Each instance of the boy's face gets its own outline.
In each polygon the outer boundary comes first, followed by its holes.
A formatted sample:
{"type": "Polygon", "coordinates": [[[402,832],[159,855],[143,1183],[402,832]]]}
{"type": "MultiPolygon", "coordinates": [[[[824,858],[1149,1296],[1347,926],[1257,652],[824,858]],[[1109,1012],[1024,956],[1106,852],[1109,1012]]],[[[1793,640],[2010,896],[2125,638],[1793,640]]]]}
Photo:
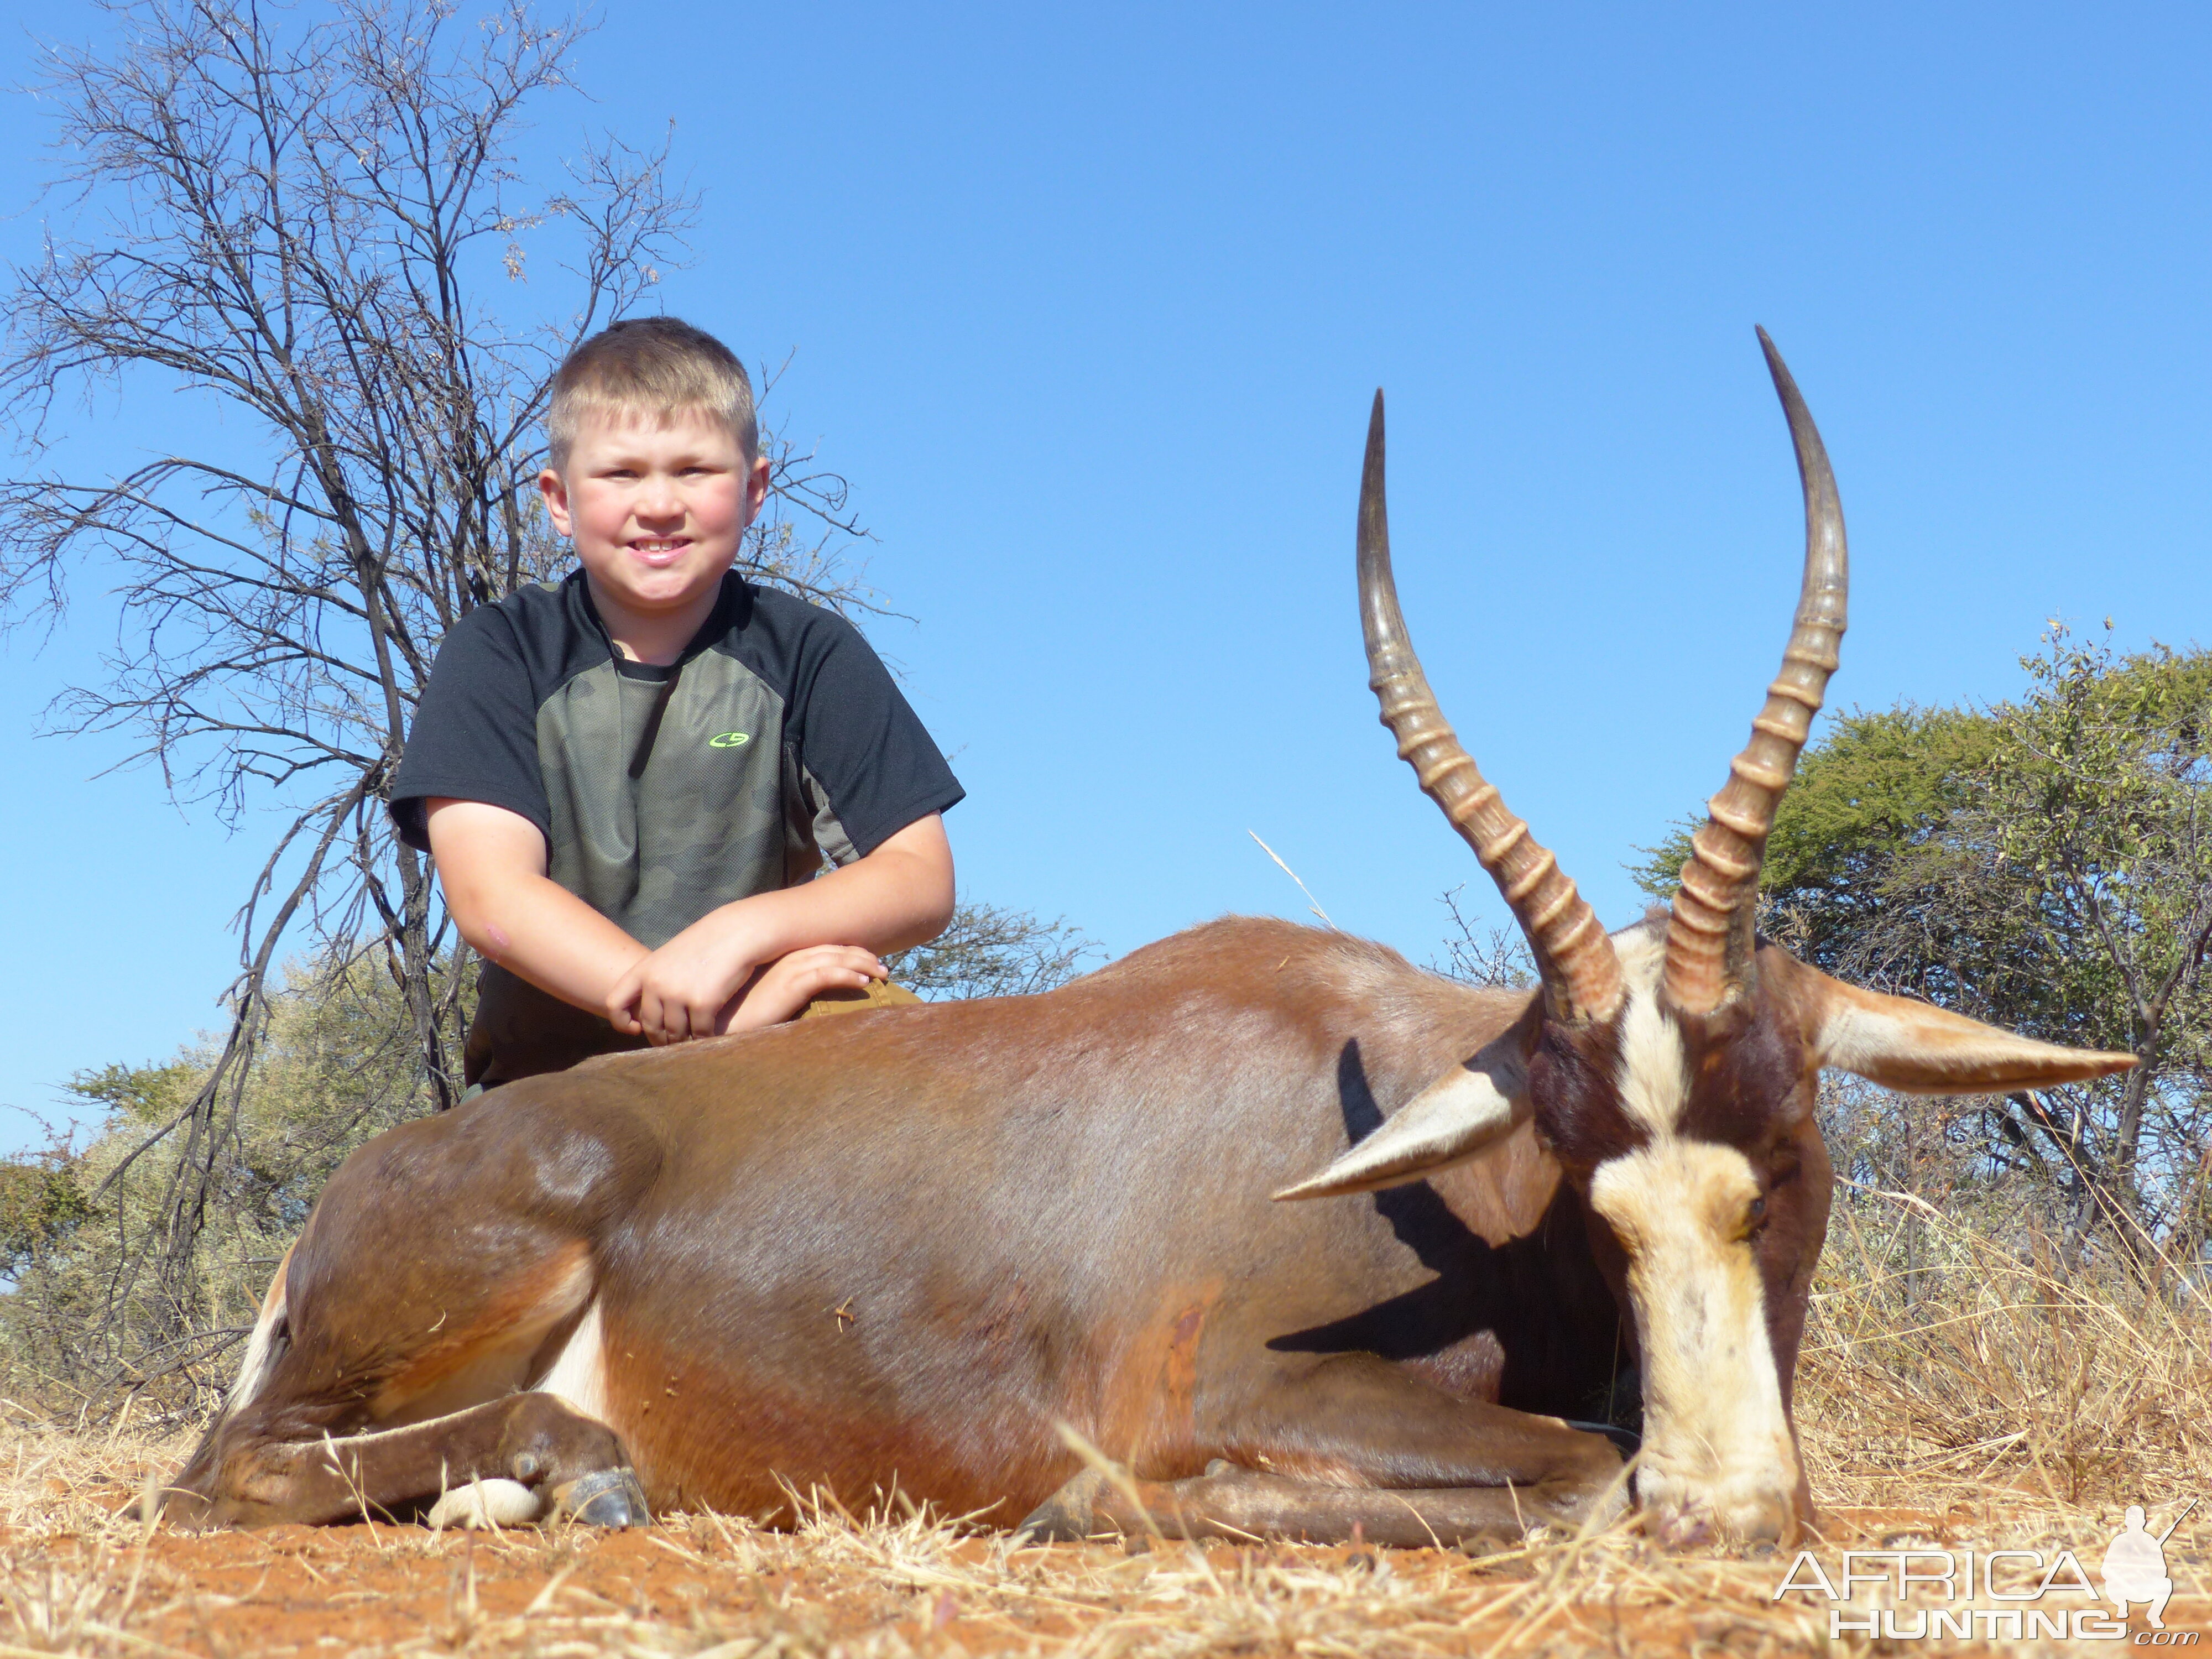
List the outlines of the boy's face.
{"type": "Polygon", "coordinates": [[[665,416],[586,417],[572,446],[565,476],[549,469],[540,475],[539,486],[555,528],[571,538],[601,604],[642,617],[679,613],[712,592],[736,557],[743,535],[764,501],[769,465],[765,456],[748,465],[736,438],[724,424],[699,411],[678,411],[665,416]]]}

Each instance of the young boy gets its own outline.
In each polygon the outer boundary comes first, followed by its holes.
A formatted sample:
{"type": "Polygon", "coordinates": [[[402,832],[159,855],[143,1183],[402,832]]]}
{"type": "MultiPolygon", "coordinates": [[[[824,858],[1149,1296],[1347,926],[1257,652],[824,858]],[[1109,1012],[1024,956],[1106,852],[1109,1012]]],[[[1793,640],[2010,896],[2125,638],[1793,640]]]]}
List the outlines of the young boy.
{"type": "Polygon", "coordinates": [[[581,570],[475,610],[448,634],[418,709],[390,800],[403,839],[430,854],[459,932],[485,959],[464,1064],[467,1082],[489,1087],[601,1053],[753,1028],[792,1018],[824,992],[866,990],[885,973],[878,955],[934,938],[953,909],[953,866],[940,816],[963,792],[878,658],[849,623],[790,596],[745,582],[730,569],[769,486],[747,374],[733,354],[707,333],[665,316],[620,322],[575,348],[557,374],[548,416],[549,465],[538,481],[553,525],[574,540],[581,570]]]}

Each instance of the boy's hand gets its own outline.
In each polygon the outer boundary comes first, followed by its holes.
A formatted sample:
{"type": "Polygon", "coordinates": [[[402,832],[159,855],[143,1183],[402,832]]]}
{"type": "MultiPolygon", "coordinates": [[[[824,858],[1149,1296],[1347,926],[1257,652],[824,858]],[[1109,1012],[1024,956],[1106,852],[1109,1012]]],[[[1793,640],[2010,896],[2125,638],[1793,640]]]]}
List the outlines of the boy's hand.
{"type": "Polygon", "coordinates": [[[953,871],[940,817],[933,814],[905,827],[861,859],[794,887],[738,899],[710,913],[627,968],[599,1004],[614,1027],[628,1035],[643,1034],[656,1046],[772,1024],[791,1018],[823,989],[854,988],[887,975],[881,962],[866,947],[823,941],[861,939],[878,948],[896,950],[937,936],[954,908],[953,871]]]}
{"type": "Polygon", "coordinates": [[[605,1004],[611,1024],[627,1035],[644,1034],[655,1047],[715,1034],[723,1012],[732,1007],[770,951],[716,912],[690,927],[634,964],[608,991],[605,1004]]]}
{"type": "Polygon", "coordinates": [[[811,945],[763,964],[755,945],[731,929],[720,912],[689,928],[633,965],[606,996],[607,1018],[617,1029],[630,1035],[643,1034],[654,1047],[779,1023],[794,1016],[823,990],[860,987],[887,972],[872,952],[846,945],[811,945]]]}
{"type": "Polygon", "coordinates": [[[717,1026],[718,1031],[731,1032],[756,1029],[795,1018],[819,995],[834,989],[864,989],[872,981],[887,979],[887,970],[876,955],[858,947],[832,945],[805,947],[782,957],[759,972],[732,1007],[726,1009],[717,1026]]]}

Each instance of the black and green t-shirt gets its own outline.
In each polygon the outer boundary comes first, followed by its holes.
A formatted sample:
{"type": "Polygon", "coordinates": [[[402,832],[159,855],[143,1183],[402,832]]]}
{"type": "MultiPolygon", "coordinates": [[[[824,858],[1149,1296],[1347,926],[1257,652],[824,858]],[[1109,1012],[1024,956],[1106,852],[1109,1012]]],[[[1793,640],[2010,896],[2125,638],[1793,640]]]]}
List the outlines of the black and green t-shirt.
{"type": "MultiPolygon", "coordinates": [[[[962,787],[876,654],[849,623],[797,599],[726,575],[714,611],[675,665],[654,667],[623,659],[612,647],[580,571],[558,583],[529,587],[471,612],[448,634],[422,699],[390,798],[402,839],[427,851],[426,800],[435,796],[489,802],[529,819],[546,836],[550,878],[653,948],[725,902],[807,880],[821,866],[863,857],[903,828],[963,799],[962,787]]],[[[604,1021],[570,1009],[487,963],[468,1069],[517,1075],[498,1054],[508,1024],[587,1023],[568,1035],[598,1053],[617,1035],[604,1021]]]]}

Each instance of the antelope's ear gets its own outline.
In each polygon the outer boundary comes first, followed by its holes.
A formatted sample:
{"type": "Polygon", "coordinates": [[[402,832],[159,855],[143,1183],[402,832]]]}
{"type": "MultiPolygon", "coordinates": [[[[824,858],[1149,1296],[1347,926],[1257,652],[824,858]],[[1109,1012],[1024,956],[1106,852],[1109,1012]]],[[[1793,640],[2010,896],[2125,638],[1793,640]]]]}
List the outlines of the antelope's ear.
{"type": "Polygon", "coordinates": [[[2130,1054],[2063,1048],[2018,1036],[1910,999],[1869,991],[1806,969],[1815,984],[1813,1038],[1820,1065],[1843,1069],[1889,1088],[1908,1092],[1942,1094],[1990,1093],[2081,1081],[2130,1069],[2137,1062],[2130,1054]]]}
{"type": "Polygon", "coordinates": [[[1273,1194],[1276,1200],[1296,1200],[1361,1193],[1411,1182],[1446,1166],[1475,1156],[1529,1115],[1528,1098],[1517,1036],[1509,1033],[1468,1060],[1454,1066],[1318,1175],[1273,1194]]]}

